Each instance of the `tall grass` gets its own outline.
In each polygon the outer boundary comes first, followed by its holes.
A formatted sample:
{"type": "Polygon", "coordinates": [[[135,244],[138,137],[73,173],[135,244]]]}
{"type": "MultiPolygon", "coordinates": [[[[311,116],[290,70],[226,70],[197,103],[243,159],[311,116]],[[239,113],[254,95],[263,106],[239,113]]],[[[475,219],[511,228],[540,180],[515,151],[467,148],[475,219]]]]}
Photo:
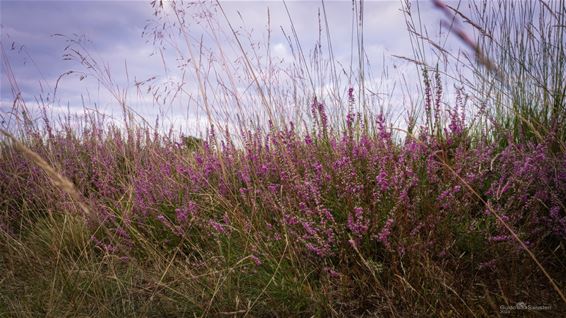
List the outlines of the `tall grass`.
{"type": "MultiPolygon", "coordinates": [[[[408,26],[412,33],[415,56],[411,57],[423,78],[419,105],[408,105],[409,121],[394,127],[386,109],[377,104],[370,90],[363,40],[363,3],[354,3],[353,77],[343,78],[332,51],[331,36],[322,5],[320,39],[326,38],[326,54],[321,41],[311,53],[304,52],[294,27],[288,41],[295,59],[287,69],[274,67],[270,55],[262,58],[231,25],[221,4],[152,2],[158,20],[146,29],[157,45],[171,43],[187,63],[180,68],[187,78],[175,86],[196,88],[196,96],[152,87],[153,98],[162,103],[188,97],[208,119],[209,127],[202,139],[166,133],[135,116],[134,107],[110,84],[124,113],[124,124],[108,123],[98,114],[53,123],[45,110],[41,123],[30,121],[26,114],[14,118],[19,125],[0,141],[1,313],[11,316],[177,316],[495,316],[511,314],[558,316],[566,309],[564,299],[566,219],[566,154],[564,147],[564,42],[564,2],[525,2],[519,5],[471,2],[470,16],[437,0],[437,8],[451,21],[467,21],[474,30],[453,22],[450,29],[462,42],[469,60],[463,62],[421,31],[414,3],[403,2],[408,26]],[[226,62],[233,53],[207,47],[188,31],[189,15],[201,17],[214,46],[223,37],[232,38],[240,58],[233,64],[226,62]],[[430,48],[447,57],[444,65],[426,60],[430,48]],[[447,79],[460,85],[452,101],[445,95],[447,79]],[[465,70],[460,78],[449,72],[449,62],[465,70]],[[228,30],[221,28],[221,21],[228,21],[228,30]],[[520,31],[524,27],[532,31],[526,35],[520,31]]],[[[78,42],[71,41],[68,58],[77,58],[91,74],[98,74],[100,81],[111,80],[78,42]]],[[[26,109],[25,100],[15,99],[15,115],[26,109]]]]}

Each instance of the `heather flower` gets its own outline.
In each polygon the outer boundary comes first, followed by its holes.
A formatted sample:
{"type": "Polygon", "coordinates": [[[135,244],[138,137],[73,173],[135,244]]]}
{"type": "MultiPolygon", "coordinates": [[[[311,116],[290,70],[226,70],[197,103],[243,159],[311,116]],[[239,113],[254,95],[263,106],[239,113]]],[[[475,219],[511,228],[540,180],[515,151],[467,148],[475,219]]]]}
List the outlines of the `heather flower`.
{"type": "Polygon", "coordinates": [[[320,208],[321,217],[323,217],[323,220],[328,221],[332,223],[336,222],[335,221],[333,216],[330,210],[326,208],[322,208],[321,210],[320,208]]]}
{"type": "Polygon", "coordinates": [[[560,214],[560,210],[562,209],[558,206],[555,206],[551,208],[549,213],[550,217],[554,220],[559,220],[561,219],[560,214]]]}
{"type": "Polygon", "coordinates": [[[323,256],[321,255],[323,254],[321,249],[317,247],[313,244],[311,243],[307,243],[306,246],[307,249],[311,252],[319,256],[323,256]]]}
{"type": "Polygon", "coordinates": [[[124,263],[128,263],[130,261],[130,257],[126,256],[121,256],[120,255],[119,260],[124,263]]]}
{"type": "Polygon", "coordinates": [[[385,117],[382,113],[380,113],[377,118],[377,124],[380,140],[385,143],[389,142],[391,135],[387,130],[386,126],[385,117]]]}
{"type": "Polygon", "coordinates": [[[117,227],[115,230],[116,235],[117,235],[123,238],[128,239],[129,239],[129,234],[121,227],[117,227]]]}
{"type": "Polygon", "coordinates": [[[231,223],[229,216],[227,212],[225,212],[223,216],[223,221],[225,225],[230,225],[231,223]]]}
{"type": "Polygon", "coordinates": [[[398,245],[397,248],[397,252],[401,258],[402,257],[405,255],[406,251],[405,247],[402,245],[398,245]]]}
{"type": "Polygon", "coordinates": [[[394,221],[392,218],[388,218],[384,226],[380,232],[379,233],[377,238],[385,247],[389,248],[390,246],[389,238],[391,234],[391,230],[394,223],[394,221]]]}
{"type": "Polygon", "coordinates": [[[512,238],[508,235],[499,235],[495,236],[492,236],[487,239],[491,242],[501,242],[510,240],[512,238]]]}
{"type": "Polygon", "coordinates": [[[330,267],[324,267],[323,270],[324,271],[332,278],[338,278],[342,275],[341,274],[330,267]]]}
{"type": "Polygon", "coordinates": [[[255,264],[256,266],[260,266],[262,263],[260,259],[256,256],[255,255],[251,255],[250,257],[255,264]]]}
{"type": "Polygon", "coordinates": [[[175,209],[177,223],[183,224],[187,222],[189,213],[187,209],[177,208],[178,209],[175,209]]]}
{"type": "Polygon", "coordinates": [[[363,208],[357,206],[354,210],[353,216],[351,213],[348,217],[348,227],[353,234],[359,237],[363,235],[367,232],[368,228],[367,222],[364,219],[364,213],[363,208]]]}
{"type": "Polygon", "coordinates": [[[389,184],[387,178],[387,174],[385,170],[383,169],[381,169],[381,170],[377,177],[376,178],[376,183],[381,191],[384,192],[388,189],[389,184]]]}
{"type": "Polygon", "coordinates": [[[313,141],[311,137],[309,137],[311,136],[307,134],[304,138],[305,144],[308,145],[312,145],[313,143],[313,141]]]}
{"type": "Polygon", "coordinates": [[[298,219],[293,215],[288,214],[284,214],[283,217],[284,220],[287,225],[295,225],[299,223],[298,219]]]}
{"type": "Polygon", "coordinates": [[[346,119],[346,124],[347,130],[346,132],[348,137],[349,135],[351,141],[353,138],[354,133],[353,130],[353,125],[355,117],[355,114],[349,113],[348,112],[346,119]]]}
{"type": "Polygon", "coordinates": [[[269,184],[268,187],[268,189],[271,193],[276,194],[278,191],[279,186],[275,184],[269,184]]]}
{"type": "Polygon", "coordinates": [[[419,222],[411,231],[410,234],[412,236],[414,236],[419,233],[422,228],[423,228],[425,224],[423,222],[419,222]]]}
{"type": "Polygon", "coordinates": [[[213,229],[214,229],[216,233],[220,234],[224,234],[226,231],[225,227],[221,224],[211,219],[210,219],[208,223],[212,228],[213,229]]]}
{"type": "Polygon", "coordinates": [[[327,117],[324,106],[322,103],[321,104],[315,96],[311,105],[311,112],[316,123],[322,129],[322,133],[326,138],[327,134],[328,119],[327,117]]]}
{"type": "Polygon", "coordinates": [[[315,228],[313,226],[311,222],[307,222],[305,221],[301,223],[304,229],[307,233],[308,235],[313,236],[317,234],[317,232],[315,228]]]}

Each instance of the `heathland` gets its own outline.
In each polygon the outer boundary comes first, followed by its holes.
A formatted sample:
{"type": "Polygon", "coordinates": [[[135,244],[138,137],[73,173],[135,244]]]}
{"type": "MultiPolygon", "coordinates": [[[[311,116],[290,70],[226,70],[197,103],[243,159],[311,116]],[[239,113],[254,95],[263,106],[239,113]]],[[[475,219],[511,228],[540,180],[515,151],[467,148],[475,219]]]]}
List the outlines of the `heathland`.
{"type": "MultiPolygon", "coordinates": [[[[247,46],[239,30],[210,28],[211,35],[228,35],[241,54],[231,69],[218,49],[214,59],[203,58],[203,43],[189,33],[184,16],[195,10],[210,10],[198,16],[214,27],[213,19],[224,19],[221,3],[193,5],[175,2],[152,2],[157,21],[147,32],[178,41],[196,100],[209,121],[201,140],[151,125],[135,115],[135,107],[115,94],[124,120],[110,123],[96,113],[53,119],[46,104],[40,120],[32,120],[25,101],[16,94],[9,127],[3,127],[0,145],[0,312],[1,316],[144,317],[227,316],[292,317],[362,316],[411,317],[561,316],[566,310],[564,291],[566,275],[566,106],[565,1],[471,1],[466,10],[433,0],[449,35],[460,43],[463,54],[453,54],[425,33],[414,2],[401,2],[415,55],[402,59],[414,64],[421,86],[408,88],[403,123],[393,120],[392,111],[375,103],[374,93],[365,87],[369,81],[362,38],[372,33],[363,29],[363,5],[353,1],[352,52],[356,52],[353,78],[340,76],[342,66],[334,60],[329,40],[304,53],[296,32],[288,36],[295,63],[278,71],[247,46]],[[223,114],[237,114],[237,125],[223,125],[223,114]],[[225,70],[224,83],[214,78],[211,70],[225,70]],[[246,91],[239,90],[241,82],[248,83],[246,91]]],[[[66,58],[78,60],[105,84],[105,70],[71,38],[66,58]]],[[[330,40],[322,9],[319,32],[330,40]]]]}

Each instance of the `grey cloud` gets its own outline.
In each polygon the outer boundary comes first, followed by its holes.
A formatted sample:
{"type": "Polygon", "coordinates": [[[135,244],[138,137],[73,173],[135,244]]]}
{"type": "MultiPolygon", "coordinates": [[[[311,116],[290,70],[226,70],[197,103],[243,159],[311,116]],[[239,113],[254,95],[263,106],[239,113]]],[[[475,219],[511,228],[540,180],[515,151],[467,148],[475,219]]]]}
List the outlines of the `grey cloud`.
{"type": "MultiPolygon", "coordinates": [[[[153,49],[141,36],[142,29],[153,16],[149,1],[1,1],[2,44],[7,48],[14,72],[29,97],[39,93],[36,83],[41,77],[52,89],[58,76],[69,69],[79,69],[78,64],[61,60],[61,55],[66,44],[63,38],[51,37],[55,33],[70,35],[74,33],[86,35],[93,42],[87,46],[95,56],[110,65],[118,82],[124,84],[124,61],[128,64],[130,84],[134,77],[140,80],[153,75],[161,75],[160,80],[166,79],[159,56],[149,56],[153,49]],[[8,50],[12,41],[24,45],[36,64],[37,69],[27,55],[8,50]]],[[[380,68],[382,54],[398,54],[411,56],[410,46],[399,1],[366,1],[365,38],[368,52],[380,68]]],[[[234,27],[239,28],[242,24],[238,11],[242,15],[244,27],[253,29],[255,40],[266,40],[267,8],[270,8],[272,32],[272,49],[277,49],[281,57],[289,56],[290,52],[280,26],[291,36],[289,19],[282,3],[278,1],[223,1],[222,5],[234,27]]],[[[335,54],[344,64],[349,63],[351,27],[352,18],[351,1],[326,1],[326,8],[335,54]]],[[[320,1],[288,1],[288,7],[303,48],[307,51],[313,48],[318,36],[318,10],[322,10],[320,1]]],[[[58,95],[64,105],[68,100],[72,106],[80,106],[80,93],[87,91],[101,105],[116,110],[115,101],[105,93],[98,94],[99,88],[92,79],[80,81],[76,78],[62,81],[58,95]]],[[[9,87],[4,79],[0,85],[0,96],[3,104],[10,100],[9,87]]],[[[157,114],[148,99],[143,98],[141,113],[157,114]]],[[[175,55],[168,51],[165,59],[171,59],[175,55]]],[[[175,62],[168,61],[168,66],[173,70],[175,62]]],[[[223,19],[218,11],[219,22],[225,26],[223,19]]],[[[432,17],[436,15],[429,10],[424,13],[432,17]]],[[[180,110],[171,117],[179,119],[180,110]]]]}

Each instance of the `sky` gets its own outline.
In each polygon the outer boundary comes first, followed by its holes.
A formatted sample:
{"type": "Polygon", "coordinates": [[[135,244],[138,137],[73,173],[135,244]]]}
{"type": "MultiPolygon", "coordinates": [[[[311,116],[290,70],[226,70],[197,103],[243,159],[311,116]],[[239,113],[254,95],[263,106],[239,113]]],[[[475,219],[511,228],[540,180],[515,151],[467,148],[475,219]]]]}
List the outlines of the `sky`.
{"type": "MultiPolygon", "coordinates": [[[[201,130],[205,118],[203,109],[193,106],[199,103],[199,88],[183,36],[179,36],[177,28],[169,39],[176,45],[153,43],[152,30],[162,32],[163,20],[158,20],[150,1],[75,1],[26,1],[1,0],[0,5],[0,17],[2,49],[2,75],[0,85],[0,114],[4,121],[13,109],[14,96],[10,79],[12,73],[29,109],[46,104],[51,114],[82,113],[86,107],[119,119],[122,109],[115,96],[127,96],[127,104],[149,122],[153,122],[156,116],[180,129],[201,130]],[[97,67],[90,69],[80,62],[76,54],[69,56],[71,48],[88,57],[97,67]],[[162,92],[178,87],[178,82],[185,82],[181,93],[173,97],[162,92]],[[156,100],[155,96],[168,96],[170,102],[156,100]]],[[[279,72],[285,72],[285,65],[293,64],[293,52],[298,44],[292,40],[290,45],[286,36],[293,36],[293,26],[304,52],[312,52],[319,37],[319,14],[323,9],[321,2],[307,0],[287,1],[287,8],[292,19],[292,27],[283,1],[221,1],[220,6],[208,3],[184,8],[187,14],[185,29],[190,31],[188,39],[194,55],[218,61],[223,53],[227,61],[235,62],[230,66],[233,75],[242,70],[241,52],[227,23],[236,31],[245,52],[259,52],[258,65],[266,65],[267,40],[269,35],[269,55],[278,62],[279,72]],[[216,25],[218,38],[214,38],[209,31],[216,25]],[[212,24],[206,24],[207,19],[215,20],[212,24]]],[[[364,1],[364,47],[372,68],[372,80],[378,97],[382,94],[392,96],[386,103],[394,105],[407,103],[399,83],[403,77],[413,85],[419,74],[413,64],[393,56],[412,57],[411,43],[400,1],[364,1]]],[[[336,0],[324,3],[334,56],[346,72],[351,61],[352,45],[352,2],[336,0]]],[[[443,15],[427,1],[419,1],[420,17],[425,21],[433,34],[443,15]]],[[[228,82],[227,75],[220,70],[211,68],[209,62],[207,74],[216,73],[215,83],[205,88],[214,92],[216,84],[228,82]]],[[[288,92],[289,80],[282,80],[273,85],[279,90],[288,92]]],[[[236,79],[236,90],[249,91],[244,79],[240,82],[236,79]]],[[[169,14],[170,23],[176,19],[168,8],[160,14],[169,14]]],[[[321,42],[328,46],[328,41],[323,33],[321,42]]],[[[346,73],[342,80],[351,83],[346,73]]],[[[260,69],[256,69],[257,74],[266,76],[260,69]]]]}

